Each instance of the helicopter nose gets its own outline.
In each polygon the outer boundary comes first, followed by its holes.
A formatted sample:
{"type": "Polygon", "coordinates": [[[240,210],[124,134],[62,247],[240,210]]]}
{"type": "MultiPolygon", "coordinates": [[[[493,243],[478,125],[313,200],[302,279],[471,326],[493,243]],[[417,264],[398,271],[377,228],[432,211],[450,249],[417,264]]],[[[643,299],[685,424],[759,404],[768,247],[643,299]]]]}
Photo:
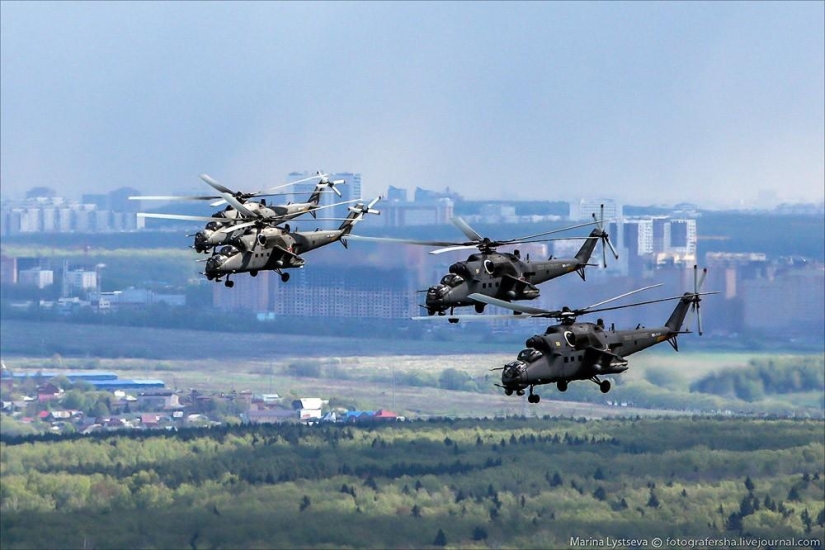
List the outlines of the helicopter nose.
{"type": "Polygon", "coordinates": [[[502,371],[502,383],[506,385],[520,382],[525,373],[525,364],[521,361],[514,361],[505,365],[502,371]]]}
{"type": "Polygon", "coordinates": [[[427,304],[438,304],[443,302],[448,293],[448,288],[444,285],[435,285],[437,286],[430,287],[427,292],[426,299],[427,304]]]}
{"type": "Polygon", "coordinates": [[[207,260],[205,268],[206,268],[206,272],[213,272],[218,270],[218,269],[225,259],[224,255],[218,254],[214,255],[207,260]]]}
{"type": "Polygon", "coordinates": [[[194,237],[195,249],[201,249],[205,248],[204,244],[205,245],[208,239],[205,231],[201,231],[196,233],[194,237]]]}

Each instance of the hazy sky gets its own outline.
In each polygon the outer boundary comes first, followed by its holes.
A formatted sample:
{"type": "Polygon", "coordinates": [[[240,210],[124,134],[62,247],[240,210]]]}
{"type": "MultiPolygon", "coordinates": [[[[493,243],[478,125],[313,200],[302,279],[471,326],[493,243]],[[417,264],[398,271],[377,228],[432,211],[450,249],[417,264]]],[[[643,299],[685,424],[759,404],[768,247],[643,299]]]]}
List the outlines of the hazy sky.
{"type": "Polygon", "coordinates": [[[468,197],[555,200],[608,197],[636,205],[691,201],[706,205],[734,204],[774,196],[779,201],[822,201],[825,187],[825,10],[823,2],[435,3],[417,2],[303,3],[3,2],[1,6],[0,173],[3,197],[19,197],[32,186],[47,185],[68,198],[129,185],[147,193],[208,189],[196,177],[204,171],[230,187],[253,190],[283,182],[290,170],[360,171],[366,196],[384,192],[388,185],[456,190],[468,197]]]}

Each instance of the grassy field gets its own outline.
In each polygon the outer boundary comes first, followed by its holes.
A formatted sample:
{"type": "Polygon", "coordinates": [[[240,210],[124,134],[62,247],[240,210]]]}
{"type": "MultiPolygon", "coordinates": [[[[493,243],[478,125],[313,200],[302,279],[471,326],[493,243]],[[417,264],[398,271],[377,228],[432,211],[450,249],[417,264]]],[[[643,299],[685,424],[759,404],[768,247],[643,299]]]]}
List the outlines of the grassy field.
{"type": "MultiPolygon", "coordinates": [[[[539,406],[528,406],[523,398],[505,397],[495,385],[500,372],[491,370],[513,359],[521,346],[509,344],[306,336],[264,333],[225,333],[154,328],[11,321],[2,322],[2,356],[9,369],[102,369],[117,372],[122,377],[160,379],[177,390],[276,392],[288,398],[320,396],[357,409],[389,408],[410,416],[439,416],[576,415],[601,417],[616,414],[642,414],[675,411],[701,414],[726,410],[744,413],[821,416],[824,408],[822,392],[766,396],[757,403],[745,403],[737,399],[690,392],[690,384],[706,375],[728,369],[747,369],[751,361],[767,358],[764,354],[685,350],[677,353],[665,344],[630,357],[630,370],[613,378],[614,390],[603,395],[590,382],[577,382],[563,395],[552,385],[536,389],[543,399],[539,406]],[[439,378],[446,369],[454,369],[467,378],[466,391],[443,390],[439,378]],[[627,405],[620,408],[607,402],[627,405]]],[[[793,356],[771,355],[777,361],[793,356]]]]}
{"type": "Polygon", "coordinates": [[[260,332],[240,333],[228,333],[162,328],[119,326],[106,324],[105,317],[101,317],[100,323],[95,325],[31,321],[1,320],[2,336],[0,351],[4,357],[20,356],[48,358],[56,353],[66,357],[101,357],[148,358],[162,360],[200,360],[204,359],[243,360],[277,360],[287,357],[361,356],[384,355],[436,355],[460,352],[465,348],[472,348],[475,353],[502,352],[502,345],[479,342],[465,343],[393,339],[379,339],[340,337],[324,337],[260,332]]]}
{"type": "MultiPolygon", "coordinates": [[[[709,408],[678,407],[675,398],[691,400],[688,384],[702,375],[720,368],[745,367],[753,356],[747,354],[718,356],[703,354],[650,352],[639,356],[628,371],[615,379],[616,385],[609,394],[601,394],[593,384],[582,382],[574,384],[566,394],[560,394],[552,385],[536,389],[544,397],[540,405],[528,405],[525,398],[504,396],[494,385],[499,373],[488,370],[512,359],[506,354],[341,356],[333,357],[282,356],[263,359],[211,359],[185,360],[109,359],[32,358],[16,357],[5,361],[15,371],[45,369],[99,369],[117,372],[123,378],[162,379],[169,388],[185,391],[250,391],[254,393],[278,393],[288,401],[300,397],[319,396],[346,407],[369,410],[386,408],[411,417],[444,416],[472,417],[531,416],[553,415],[594,417],[712,412],[709,408]],[[459,391],[438,388],[438,378],[445,369],[457,369],[475,384],[476,391],[459,391]],[[633,406],[639,392],[662,392],[658,401],[644,406],[633,406]],[[295,366],[311,366],[319,372],[311,376],[295,374],[295,366]],[[628,407],[614,404],[629,401],[628,407]],[[653,385],[648,378],[652,378],[660,385],[653,385]]],[[[806,407],[813,411],[821,410],[822,394],[815,392],[808,395],[793,394],[788,398],[799,401],[792,406],[774,399],[756,405],[718,398],[718,402],[735,411],[782,411],[794,415],[806,407]]]]}

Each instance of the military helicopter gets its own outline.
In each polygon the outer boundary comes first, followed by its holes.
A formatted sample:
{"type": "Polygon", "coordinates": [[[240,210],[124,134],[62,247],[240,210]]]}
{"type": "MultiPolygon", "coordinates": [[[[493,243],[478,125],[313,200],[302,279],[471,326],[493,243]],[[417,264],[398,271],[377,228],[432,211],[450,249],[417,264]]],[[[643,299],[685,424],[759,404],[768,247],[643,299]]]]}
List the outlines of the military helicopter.
{"type": "Polygon", "coordinates": [[[696,313],[699,335],[703,334],[699,309],[701,297],[719,292],[700,292],[708,270],[703,271],[701,279],[697,280],[697,269],[694,265],[694,291],[682,295],[618,306],[598,307],[613,301],[660,285],[654,285],[635,290],[580,309],[563,308],[555,312],[511,303],[479,294],[471,295],[473,299],[522,313],[524,318],[535,317],[557,319],[560,323],[547,328],[545,333],[532,336],[524,343],[527,347],[519,353],[516,360],[494,370],[502,370],[501,385],[506,395],[523,395],[529,387],[528,403],[539,403],[540,396],[534,393],[534,386],[555,383],[560,392],[566,391],[569,382],[577,380],[590,380],[598,385],[602,394],[611,390],[610,380],[600,380],[600,376],[625,372],[628,367],[627,356],[667,340],[678,352],[677,335],[692,332],[681,328],[689,311],[696,313]],[[606,329],[601,318],[595,323],[580,323],[575,320],[581,315],[660,302],[680,300],[663,326],[648,328],[640,326],[627,330],[606,329]]]}
{"type": "Polygon", "coordinates": [[[247,226],[242,235],[232,237],[230,242],[206,260],[204,274],[208,280],[219,282],[225,278],[224,285],[229,288],[234,287],[234,281],[230,280],[230,275],[247,272],[254,277],[262,270],[273,270],[280,274],[282,282],[287,282],[291,276],[282,269],[304,267],[305,261],[299,254],[339,241],[347,248],[346,238],[357,223],[367,214],[381,214],[373,207],[382,197],[377,197],[368,204],[359,203],[349,209],[350,213],[337,230],[331,230],[307,232],[290,232],[288,226],[284,228],[264,224],[254,228],[247,226]]]}
{"type": "Polygon", "coordinates": [[[605,244],[609,247],[615,258],[619,258],[603,226],[603,207],[598,220],[594,213],[592,222],[507,240],[494,240],[482,236],[474,230],[459,216],[451,220],[470,240],[462,242],[426,241],[358,236],[353,239],[445,247],[429,252],[433,254],[476,247],[479,252],[469,256],[466,261],[457,262],[450,266],[449,273],[442,278],[440,283],[429,288],[426,292],[425,304],[421,306],[426,309],[428,315],[445,315],[449,309],[451,323],[458,323],[458,317],[453,316],[455,307],[474,306],[476,313],[482,313],[488,303],[473,298],[473,295],[482,295],[507,301],[536,299],[541,294],[536,285],[574,271],[584,280],[586,267],[592,265],[589,261],[598,241],[602,242],[603,263],[606,268],[605,244]],[[518,249],[512,253],[498,252],[496,247],[525,243],[544,242],[557,239],[543,238],[549,235],[594,224],[598,227],[593,229],[574,258],[551,258],[547,260],[531,261],[528,255],[523,261],[518,249]]]}
{"type": "Polygon", "coordinates": [[[137,217],[208,222],[203,230],[193,235],[194,241],[192,247],[198,252],[209,253],[213,248],[229,241],[240,230],[261,221],[276,225],[308,213],[316,218],[316,210],[357,202],[356,200],[324,206],[319,206],[322,193],[329,189],[341,197],[341,193],[335,185],[344,184],[345,180],[329,180],[328,175],[319,171],[315,176],[298,180],[266,190],[249,193],[232,191],[206,174],[199,175],[203,181],[219,192],[220,196],[131,196],[129,200],[215,200],[210,206],[218,206],[229,203],[227,207],[213,216],[200,216],[154,213],[139,213],[137,217]],[[248,200],[255,197],[282,195],[273,191],[316,178],[320,179],[307,202],[282,205],[266,205],[266,198],[259,201],[248,200]]]}

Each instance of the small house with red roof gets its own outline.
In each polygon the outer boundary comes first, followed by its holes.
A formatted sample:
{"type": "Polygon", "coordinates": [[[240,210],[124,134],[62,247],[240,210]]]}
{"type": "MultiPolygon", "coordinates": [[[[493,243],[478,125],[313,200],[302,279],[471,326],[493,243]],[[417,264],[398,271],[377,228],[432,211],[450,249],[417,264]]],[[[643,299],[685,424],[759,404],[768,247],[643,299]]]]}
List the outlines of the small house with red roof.
{"type": "Polygon", "coordinates": [[[398,420],[398,415],[391,411],[383,409],[379,409],[373,416],[373,421],[391,421],[393,422],[398,420]]]}

